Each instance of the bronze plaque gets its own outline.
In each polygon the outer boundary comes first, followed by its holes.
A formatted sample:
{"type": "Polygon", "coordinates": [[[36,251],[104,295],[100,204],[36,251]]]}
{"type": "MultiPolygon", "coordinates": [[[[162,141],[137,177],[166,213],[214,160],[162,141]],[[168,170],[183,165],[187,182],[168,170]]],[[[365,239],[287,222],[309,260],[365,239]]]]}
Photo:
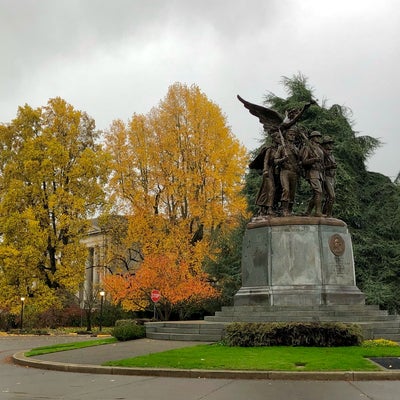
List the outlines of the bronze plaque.
{"type": "Polygon", "coordinates": [[[338,234],[334,234],[330,237],[329,242],[329,247],[332,252],[335,256],[340,256],[344,254],[345,250],[345,242],[343,238],[338,234]]]}

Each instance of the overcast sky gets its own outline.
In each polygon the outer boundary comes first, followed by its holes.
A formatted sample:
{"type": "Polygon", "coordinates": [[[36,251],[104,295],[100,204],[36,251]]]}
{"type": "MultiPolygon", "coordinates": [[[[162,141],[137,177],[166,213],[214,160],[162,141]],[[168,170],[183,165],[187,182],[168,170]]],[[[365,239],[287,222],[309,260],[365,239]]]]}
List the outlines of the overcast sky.
{"type": "Polygon", "coordinates": [[[283,76],[291,77],[300,72],[307,77],[317,99],[326,101],[328,106],[338,104],[350,107],[353,112],[354,129],[360,134],[378,137],[385,143],[368,162],[368,169],[394,178],[400,172],[399,151],[400,145],[399,117],[400,73],[400,1],[394,0],[92,0],[0,0],[0,35],[1,39],[0,88],[0,122],[10,122],[16,115],[18,106],[28,104],[34,107],[44,106],[50,98],[60,96],[76,108],[85,111],[94,118],[99,129],[107,129],[114,119],[128,120],[134,113],[146,113],[166,95],[169,86],[175,82],[198,85],[207,96],[222,108],[235,135],[250,151],[259,145],[261,126],[257,119],[249,114],[236,98],[236,93],[254,103],[261,104],[268,90],[280,96],[286,95],[280,82],[283,76]]]}

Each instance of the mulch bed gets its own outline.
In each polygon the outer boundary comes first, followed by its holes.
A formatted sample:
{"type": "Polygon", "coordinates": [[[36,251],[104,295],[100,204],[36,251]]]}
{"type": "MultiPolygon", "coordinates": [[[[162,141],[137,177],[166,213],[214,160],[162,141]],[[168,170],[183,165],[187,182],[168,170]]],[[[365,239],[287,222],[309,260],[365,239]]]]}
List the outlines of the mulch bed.
{"type": "Polygon", "coordinates": [[[400,369],[400,357],[383,357],[379,358],[370,358],[372,361],[387,369],[393,370],[396,369],[400,369]]]}

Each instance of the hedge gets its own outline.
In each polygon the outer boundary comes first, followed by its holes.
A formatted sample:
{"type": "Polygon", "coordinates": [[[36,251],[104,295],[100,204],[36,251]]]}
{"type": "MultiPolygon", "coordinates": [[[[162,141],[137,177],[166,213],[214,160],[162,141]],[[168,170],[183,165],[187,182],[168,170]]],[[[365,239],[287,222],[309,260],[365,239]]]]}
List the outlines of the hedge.
{"type": "Polygon", "coordinates": [[[145,328],[143,324],[138,324],[135,320],[131,319],[125,319],[123,320],[117,320],[113,329],[112,334],[116,339],[120,341],[124,341],[136,339],[145,337],[146,333],[145,328]]]}
{"type": "Polygon", "coordinates": [[[235,323],[229,324],[226,328],[223,342],[230,346],[252,347],[259,346],[313,346],[318,347],[351,346],[360,345],[363,339],[361,329],[358,325],[341,323],[297,322],[282,323],[275,322],[271,323],[235,323]]]}

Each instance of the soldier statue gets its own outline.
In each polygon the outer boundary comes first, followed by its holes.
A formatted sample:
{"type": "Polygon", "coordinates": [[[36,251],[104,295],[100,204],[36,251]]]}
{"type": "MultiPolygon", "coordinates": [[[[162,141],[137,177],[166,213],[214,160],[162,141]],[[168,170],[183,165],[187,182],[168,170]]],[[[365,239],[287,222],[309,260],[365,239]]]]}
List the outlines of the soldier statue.
{"type": "MultiPolygon", "coordinates": [[[[256,199],[256,204],[259,208],[259,216],[274,216],[277,207],[276,202],[277,193],[280,191],[279,171],[275,165],[275,154],[280,143],[279,133],[273,133],[270,135],[272,141],[271,145],[262,149],[261,154],[263,154],[262,173],[262,183],[259,189],[256,199]]],[[[249,166],[252,167],[252,164],[249,166]]],[[[255,167],[254,163],[253,167],[255,167]]]]}
{"type": "Polygon", "coordinates": [[[335,199],[335,178],[337,166],[333,152],[334,140],[330,136],[326,135],[322,139],[322,146],[325,154],[324,155],[324,198],[323,213],[328,218],[332,217],[333,206],[335,199]]]}
{"type": "Polygon", "coordinates": [[[280,169],[280,180],[282,188],[281,202],[282,216],[288,216],[292,214],[300,168],[299,167],[299,151],[294,142],[296,134],[293,129],[289,129],[286,133],[285,137],[286,139],[286,144],[282,138],[282,143],[279,147],[275,155],[275,163],[280,169]]]}
{"type": "Polygon", "coordinates": [[[312,191],[312,196],[309,201],[307,210],[305,214],[306,216],[310,216],[314,208],[315,210],[314,216],[318,217],[322,217],[322,198],[324,178],[324,151],[319,141],[322,136],[320,132],[314,131],[310,133],[309,139],[310,139],[302,149],[301,156],[301,162],[305,172],[305,177],[309,184],[312,191]]]}

